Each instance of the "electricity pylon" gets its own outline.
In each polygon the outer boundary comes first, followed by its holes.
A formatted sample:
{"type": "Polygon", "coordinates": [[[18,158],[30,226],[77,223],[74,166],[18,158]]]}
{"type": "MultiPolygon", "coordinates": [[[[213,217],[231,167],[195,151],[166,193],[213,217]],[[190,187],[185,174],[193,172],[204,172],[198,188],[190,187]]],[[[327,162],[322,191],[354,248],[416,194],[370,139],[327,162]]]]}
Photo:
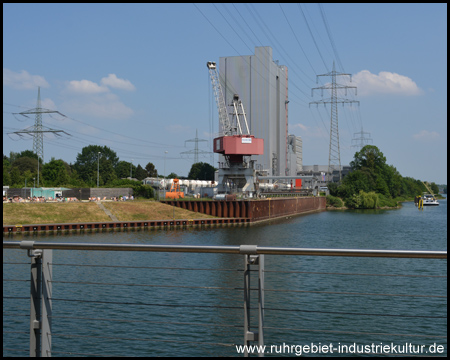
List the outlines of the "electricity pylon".
{"type": "Polygon", "coordinates": [[[13,113],[13,115],[21,115],[25,117],[29,117],[26,115],[35,114],[35,124],[25,129],[9,133],[7,134],[15,134],[22,138],[25,135],[33,135],[33,152],[38,155],[38,168],[37,183],[39,187],[39,160],[44,157],[43,150],[43,133],[52,133],[59,137],[61,132],[67,135],[71,135],[62,130],[57,130],[49,128],[43,126],[42,121],[42,114],[46,113],[48,114],[52,113],[56,113],[60,115],[66,117],[58,111],[41,108],[40,87],[38,87],[38,95],[36,108],[28,110],[18,113],[13,113]]]}
{"type": "Polygon", "coordinates": [[[336,76],[350,76],[350,82],[351,80],[351,74],[340,73],[335,71],[335,65],[333,61],[333,70],[327,74],[317,75],[317,84],[319,76],[329,76],[332,78],[332,82],[321,87],[313,88],[312,91],[312,97],[314,89],[321,89],[323,94],[323,90],[330,90],[331,97],[327,99],[323,99],[319,101],[311,102],[309,104],[331,104],[330,135],[329,155],[328,172],[328,182],[332,181],[332,174],[335,169],[339,169],[339,182],[342,179],[340,157],[338,121],[338,115],[337,104],[340,103],[344,104],[347,103],[360,103],[357,101],[338,97],[338,90],[345,89],[345,96],[347,96],[347,89],[352,88],[356,88],[356,86],[350,86],[338,84],[336,81],[336,76]]]}
{"type": "Polygon", "coordinates": [[[359,144],[352,145],[352,147],[358,147],[360,152],[362,148],[370,142],[368,141],[372,142],[372,140],[370,137],[370,133],[364,132],[362,126],[361,128],[361,132],[355,133],[354,132],[354,136],[359,135],[360,135],[360,137],[352,139],[352,141],[358,141],[359,139],[359,144]],[[368,134],[369,136],[367,139],[364,135],[364,134],[368,134]]]}
{"type": "Polygon", "coordinates": [[[194,163],[198,163],[199,155],[199,153],[206,154],[211,153],[206,151],[198,149],[198,143],[201,142],[207,142],[207,140],[201,139],[198,138],[198,131],[196,128],[196,136],[194,139],[186,140],[185,143],[186,146],[186,142],[195,142],[195,145],[194,150],[184,151],[186,152],[182,152],[179,154],[194,154],[194,163]]]}

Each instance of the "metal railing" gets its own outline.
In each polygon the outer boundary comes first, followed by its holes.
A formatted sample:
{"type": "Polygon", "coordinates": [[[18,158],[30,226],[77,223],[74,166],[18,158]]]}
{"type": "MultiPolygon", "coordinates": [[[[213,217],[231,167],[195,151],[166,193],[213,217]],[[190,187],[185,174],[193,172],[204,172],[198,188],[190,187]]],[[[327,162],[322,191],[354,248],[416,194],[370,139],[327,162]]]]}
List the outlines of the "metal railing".
{"type": "MultiPolygon", "coordinates": [[[[337,249],[291,248],[258,246],[254,245],[226,246],[159,245],[133,244],[67,243],[25,241],[17,242],[3,241],[3,249],[19,249],[26,250],[31,260],[30,298],[31,302],[30,315],[30,356],[52,356],[52,351],[53,319],[81,320],[94,319],[88,316],[54,316],[52,307],[54,301],[79,301],[75,299],[60,299],[53,294],[53,283],[71,284],[71,281],[54,281],[52,250],[122,251],[173,253],[209,253],[243,255],[244,265],[239,271],[243,272],[243,287],[216,287],[221,290],[226,289],[243,293],[243,303],[238,300],[236,305],[227,306],[223,311],[242,311],[241,324],[220,324],[221,327],[226,327],[228,331],[239,329],[243,335],[243,343],[242,354],[248,357],[251,344],[265,345],[265,333],[276,331],[305,331],[305,329],[268,325],[265,318],[267,312],[315,312],[308,310],[301,310],[289,308],[270,308],[265,305],[265,295],[273,291],[291,293],[328,293],[352,295],[350,291],[309,291],[305,289],[266,289],[264,277],[273,272],[280,273],[284,271],[265,270],[265,255],[286,255],[309,256],[400,258],[447,259],[447,251],[413,251],[391,250],[337,249]],[[250,283],[251,273],[257,274],[257,280],[250,283]],[[257,291],[257,296],[250,296],[251,291],[257,291]],[[250,287],[255,282],[256,287],[250,287]]],[[[114,286],[142,286],[151,287],[155,286],[180,289],[215,289],[211,287],[188,285],[174,285],[166,284],[152,285],[91,282],[78,280],[76,284],[99,286],[103,285],[114,286]]],[[[360,293],[356,295],[372,296],[426,296],[440,298],[447,296],[392,294],[360,293]]],[[[99,321],[133,321],[148,324],[157,324],[164,322],[152,320],[107,319],[95,318],[99,321]]],[[[82,300],[87,303],[101,303],[108,307],[121,302],[110,301],[82,300]]],[[[229,344],[209,342],[200,342],[196,345],[208,344],[212,346],[236,346],[236,343],[229,344]]],[[[388,276],[389,275],[334,273],[340,275],[388,276]]],[[[83,339],[83,335],[65,334],[57,334],[61,337],[76,337],[83,339]]],[[[153,306],[185,306],[180,304],[154,304],[143,304],[153,306]]],[[[207,309],[215,307],[210,305],[197,305],[193,308],[207,309]]],[[[323,314],[332,313],[342,316],[345,312],[319,311],[323,314]]],[[[114,339],[114,337],[101,335],[98,339],[114,339]]],[[[173,340],[174,343],[189,343],[188,340],[173,340]]],[[[360,315],[389,316],[385,314],[356,314],[360,315]]],[[[129,338],[120,337],[116,339],[130,340],[134,338],[131,334],[129,338]]],[[[321,331],[327,334],[327,330],[310,329],[307,331],[321,331]]],[[[328,330],[328,333],[342,333],[338,330],[328,330]]],[[[203,326],[219,326],[219,324],[210,323],[203,326]]],[[[160,339],[164,343],[171,343],[172,340],[160,339]]],[[[204,270],[208,271],[212,269],[183,269],[187,270],[204,270]]],[[[78,266],[71,264],[59,264],[57,265],[78,266]]],[[[259,352],[258,356],[263,356],[265,352],[259,352]]],[[[121,266],[111,265],[113,269],[121,266]]],[[[152,338],[145,341],[157,341],[152,338]]],[[[236,269],[228,270],[236,273],[236,269]]],[[[386,335],[400,335],[398,334],[382,334],[386,335]]],[[[88,265],[93,267],[102,265],[88,265]]],[[[367,335],[374,334],[367,331],[367,335]]],[[[321,274],[333,274],[325,272],[321,274]]]]}

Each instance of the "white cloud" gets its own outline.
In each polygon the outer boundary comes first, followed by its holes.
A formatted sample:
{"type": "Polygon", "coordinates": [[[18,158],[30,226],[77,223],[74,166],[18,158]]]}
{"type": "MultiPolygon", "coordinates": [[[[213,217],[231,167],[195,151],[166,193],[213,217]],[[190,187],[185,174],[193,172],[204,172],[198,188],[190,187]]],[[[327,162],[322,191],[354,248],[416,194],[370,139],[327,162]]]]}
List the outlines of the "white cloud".
{"type": "Polygon", "coordinates": [[[440,136],[438,132],[432,131],[430,132],[426,130],[422,130],[418,133],[413,135],[413,138],[420,141],[425,142],[431,142],[436,140],[440,138],[440,136]]]}
{"type": "Polygon", "coordinates": [[[411,78],[395,73],[384,71],[380,72],[378,75],[374,74],[367,70],[363,70],[353,76],[352,80],[356,85],[358,89],[358,95],[365,96],[377,94],[392,94],[412,96],[422,94],[423,92],[411,78]]]}
{"type": "Polygon", "coordinates": [[[300,123],[296,123],[298,124],[289,124],[289,132],[297,136],[301,136],[303,138],[325,138],[329,136],[323,128],[319,127],[310,127],[300,123]]]}
{"type": "Polygon", "coordinates": [[[41,103],[42,108],[54,110],[57,110],[57,107],[55,103],[49,98],[46,98],[42,100],[41,103]]]}
{"type": "Polygon", "coordinates": [[[289,128],[292,129],[298,128],[303,131],[307,131],[308,128],[304,125],[299,123],[295,124],[289,124],[289,128]]]}
{"type": "Polygon", "coordinates": [[[109,74],[108,77],[105,77],[101,79],[101,83],[106,86],[119,89],[130,91],[134,91],[135,87],[129,80],[117,78],[118,77],[114,74],[109,74]]]}
{"type": "Polygon", "coordinates": [[[30,75],[27,71],[23,70],[20,72],[15,72],[6,68],[3,68],[3,85],[19,90],[23,90],[36,89],[38,86],[46,88],[50,86],[48,82],[46,81],[44,77],[37,75],[30,75]]]}
{"type": "Polygon", "coordinates": [[[67,88],[69,91],[77,93],[87,94],[91,94],[108,92],[110,90],[105,86],[101,86],[94,82],[87,80],[80,80],[82,81],[73,80],[68,83],[67,88]]]}
{"type": "Polygon", "coordinates": [[[120,79],[114,74],[109,74],[108,77],[103,77],[99,84],[89,80],[74,80],[66,82],[66,94],[70,97],[64,102],[62,106],[66,112],[73,113],[102,118],[121,120],[127,119],[133,115],[134,111],[123,103],[118,96],[111,92],[111,88],[130,90],[136,89],[128,80],[120,79]]]}
{"type": "Polygon", "coordinates": [[[119,120],[127,119],[134,114],[133,110],[122,103],[116,95],[110,93],[102,94],[78,98],[72,98],[61,105],[66,113],[75,113],[90,116],[119,120]]]}

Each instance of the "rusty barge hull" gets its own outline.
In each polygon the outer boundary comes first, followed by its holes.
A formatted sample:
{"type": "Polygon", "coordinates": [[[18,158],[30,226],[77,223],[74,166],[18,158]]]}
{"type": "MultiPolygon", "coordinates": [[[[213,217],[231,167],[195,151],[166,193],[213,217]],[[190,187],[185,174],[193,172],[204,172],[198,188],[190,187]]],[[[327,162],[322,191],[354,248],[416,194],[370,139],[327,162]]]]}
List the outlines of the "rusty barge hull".
{"type": "Polygon", "coordinates": [[[218,217],[239,218],[246,218],[251,223],[279,218],[312,212],[326,210],[326,197],[293,197],[291,198],[278,198],[255,200],[241,200],[223,201],[211,200],[203,201],[185,200],[181,201],[171,200],[162,201],[162,203],[182,208],[191,211],[218,217]]]}

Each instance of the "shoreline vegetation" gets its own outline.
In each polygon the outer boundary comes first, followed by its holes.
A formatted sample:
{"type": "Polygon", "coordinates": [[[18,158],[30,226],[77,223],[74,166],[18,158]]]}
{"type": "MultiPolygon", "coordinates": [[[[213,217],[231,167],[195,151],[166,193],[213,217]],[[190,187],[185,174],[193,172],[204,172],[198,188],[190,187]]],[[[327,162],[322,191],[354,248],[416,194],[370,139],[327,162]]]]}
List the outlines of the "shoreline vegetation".
{"type": "Polygon", "coordinates": [[[351,171],[343,178],[340,184],[336,183],[327,183],[329,194],[327,197],[327,209],[393,209],[401,207],[400,202],[411,201],[417,196],[422,196],[424,193],[431,192],[438,195],[439,189],[435,183],[428,184],[425,182],[408,177],[403,177],[393,165],[388,165],[385,157],[381,151],[375,146],[371,145],[366,145],[360,151],[355,153],[354,160],[350,162],[351,171]]]}

